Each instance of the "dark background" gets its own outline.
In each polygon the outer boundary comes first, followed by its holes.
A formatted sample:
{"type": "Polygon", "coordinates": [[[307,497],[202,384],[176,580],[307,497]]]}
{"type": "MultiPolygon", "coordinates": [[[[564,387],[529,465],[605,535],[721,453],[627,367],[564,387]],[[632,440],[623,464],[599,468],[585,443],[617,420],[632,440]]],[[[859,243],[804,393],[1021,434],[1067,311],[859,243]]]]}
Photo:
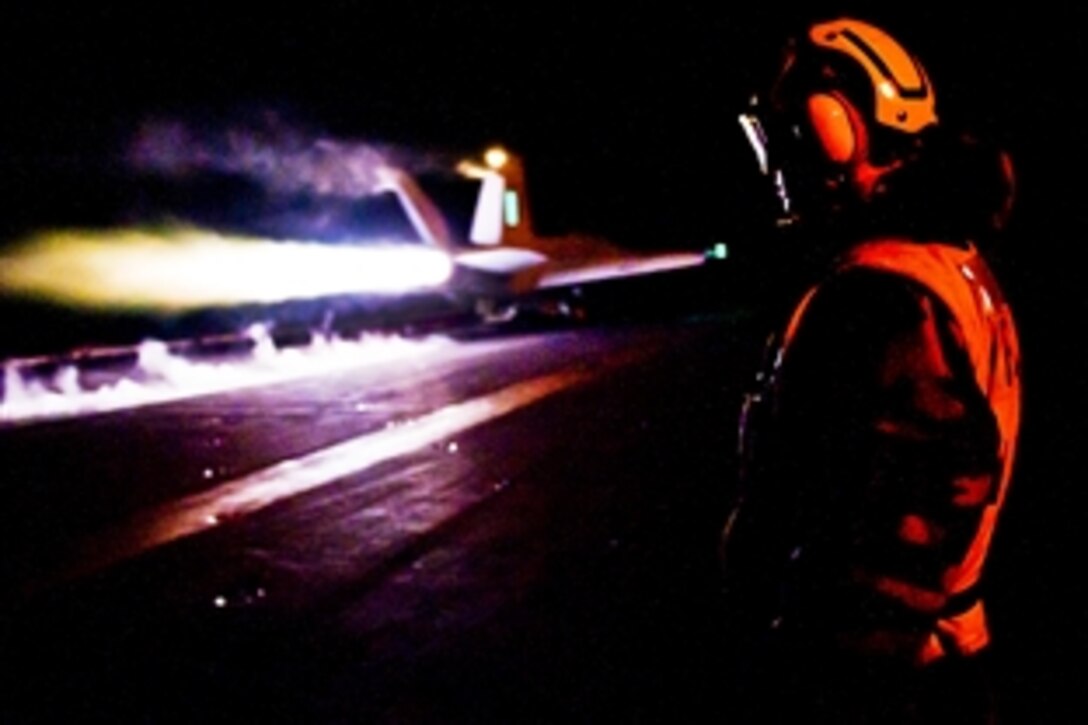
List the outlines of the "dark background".
{"type": "MultiPolygon", "coordinates": [[[[755,182],[734,116],[774,63],[780,39],[808,16],[765,2],[744,9],[679,2],[591,10],[574,3],[474,6],[312,2],[244,9],[226,3],[129,6],[102,2],[76,10],[39,3],[8,5],[0,14],[0,165],[0,190],[11,205],[35,204],[47,216],[60,200],[37,181],[58,169],[94,177],[141,120],[157,114],[181,114],[215,127],[272,108],[332,137],[475,149],[498,140],[525,154],[538,221],[545,231],[575,228],[599,232],[634,246],[689,246],[733,238],[750,206],[755,182]]],[[[1077,11],[1045,12],[1020,5],[974,11],[889,2],[889,7],[824,4],[825,16],[856,12],[886,27],[924,60],[937,90],[942,118],[995,140],[1010,150],[1017,164],[1018,207],[997,263],[1022,326],[1026,399],[1021,463],[993,561],[999,625],[1010,624],[1003,647],[1022,653],[1026,667],[1055,657],[1080,657],[1084,643],[1082,519],[1088,499],[1079,458],[1086,374],[1080,355],[1085,306],[1079,248],[1088,229],[1082,170],[1086,164],[1084,50],[1087,35],[1077,11]]],[[[1064,684],[1076,688],[1083,666],[1074,659],[1064,684]]]]}
{"type": "MultiPolygon", "coordinates": [[[[316,2],[269,4],[259,12],[226,3],[165,6],[107,3],[76,10],[35,3],[4,10],[0,81],[5,104],[1,124],[5,152],[72,158],[119,143],[142,119],[161,114],[185,114],[211,125],[272,108],[335,137],[473,147],[499,140],[524,152],[532,165],[544,223],[595,227],[625,237],[711,237],[728,230],[728,216],[745,208],[735,198],[752,166],[740,144],[734,115],[773,67],[781,37],[811,15],[767,3],[742,9],[706,9],[693,2],[607,10],[570,3],[473,6],[469,9],[408,3],[316,2]]],[[[1025,201],[1033,204],[1061,169],[1074,170],[1081,156],[1080,29],[1072,12],[1046,14],[991,8],[984,13],[911,6],[884,10],[869,5],[863,15],[885,25],[925,60],[937,87],[942,116],[1008,143],[1021,163],[1025,201]]],[[[828,15],[852,10],[826,3],[828,15]]]]}

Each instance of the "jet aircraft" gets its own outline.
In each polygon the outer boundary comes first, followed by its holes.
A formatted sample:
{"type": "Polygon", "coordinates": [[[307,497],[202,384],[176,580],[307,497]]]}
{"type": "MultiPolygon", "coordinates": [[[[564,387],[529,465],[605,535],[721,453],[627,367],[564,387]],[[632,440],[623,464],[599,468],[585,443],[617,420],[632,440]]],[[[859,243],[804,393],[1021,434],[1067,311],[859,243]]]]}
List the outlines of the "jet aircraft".
{"type": "Polygon", "coordinates": [[[536,234],[528,202],[524,164],[519,155],[498,146],[489,148],[477,159],[465,159],[456,165],[456,173],[463,179],[477,182],[478,190],[467,224],[451,224],[451,214],[427,192],[416,178],[401,170],[389,166],[379,170],[382,186],[397,196],[420,241],[447,252],[454,267],[447,286],[454,299],[471,302],[478,313],[488,320],[508,320],[527,299],[544,291],[577,290],[580,286],[600,281],[702,266],[707,258],[704,253],[682,250],[666,252],[642,253],[627,250],[597,236],[579,234],[544,236],[536,234]]]}

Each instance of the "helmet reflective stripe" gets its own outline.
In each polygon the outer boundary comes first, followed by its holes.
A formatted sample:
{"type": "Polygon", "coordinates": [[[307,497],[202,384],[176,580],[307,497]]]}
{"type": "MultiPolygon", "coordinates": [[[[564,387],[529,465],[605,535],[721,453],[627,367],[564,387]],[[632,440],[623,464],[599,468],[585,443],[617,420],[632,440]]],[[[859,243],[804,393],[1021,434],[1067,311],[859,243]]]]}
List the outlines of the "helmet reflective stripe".
{"type": "Polygon", "coordinates": [[[902,46],[880,29],[856,20],[842,19],[814,25],[809,32],[810,39],[816,46],[841,52],[851,57],[865,69],[873,86],[875,99],[874,117],[877,122],[904,132],[914,133],[937,122],[934,94],[924,69],[902,46]]]}

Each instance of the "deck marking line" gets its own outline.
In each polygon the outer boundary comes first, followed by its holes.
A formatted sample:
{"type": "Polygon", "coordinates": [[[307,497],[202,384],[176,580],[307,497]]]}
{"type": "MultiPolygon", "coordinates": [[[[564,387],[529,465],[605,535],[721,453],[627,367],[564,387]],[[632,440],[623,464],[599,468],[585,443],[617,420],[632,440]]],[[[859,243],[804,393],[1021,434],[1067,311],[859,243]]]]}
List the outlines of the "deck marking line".
{"type": "Polygon", "coordinates": [[[56,581],[82,577],[171,542],[212,529],[223,523],[253,514],[278,502],[319,488],[387,461],[442,441],[449,437],[532,404],[546,397],[594,377],[585,369],[554,373],[518,383],[483,396],[450,405],[415,419],[350,439],[255,471],[215,487],[139,513],[127,522],[85,542],[80,548],[80,561],[71,565],[59,576],[30,586],[35,590],[56,581]]]}

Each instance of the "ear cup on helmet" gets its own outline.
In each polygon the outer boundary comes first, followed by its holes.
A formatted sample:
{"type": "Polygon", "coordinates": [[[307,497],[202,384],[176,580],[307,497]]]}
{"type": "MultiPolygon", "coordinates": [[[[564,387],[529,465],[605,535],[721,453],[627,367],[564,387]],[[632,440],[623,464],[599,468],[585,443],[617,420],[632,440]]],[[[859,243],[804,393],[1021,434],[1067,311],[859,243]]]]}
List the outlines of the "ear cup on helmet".
{"type": "Polygon", "coordinates": [[[806,107],[810,123],[825,155],[831,161],[838,164],[847,164],[856,158],[860,141],[854,127],[854,121],[849,102],[837,94],[825,93],[815,93],[808,97],[806,107]]]}

